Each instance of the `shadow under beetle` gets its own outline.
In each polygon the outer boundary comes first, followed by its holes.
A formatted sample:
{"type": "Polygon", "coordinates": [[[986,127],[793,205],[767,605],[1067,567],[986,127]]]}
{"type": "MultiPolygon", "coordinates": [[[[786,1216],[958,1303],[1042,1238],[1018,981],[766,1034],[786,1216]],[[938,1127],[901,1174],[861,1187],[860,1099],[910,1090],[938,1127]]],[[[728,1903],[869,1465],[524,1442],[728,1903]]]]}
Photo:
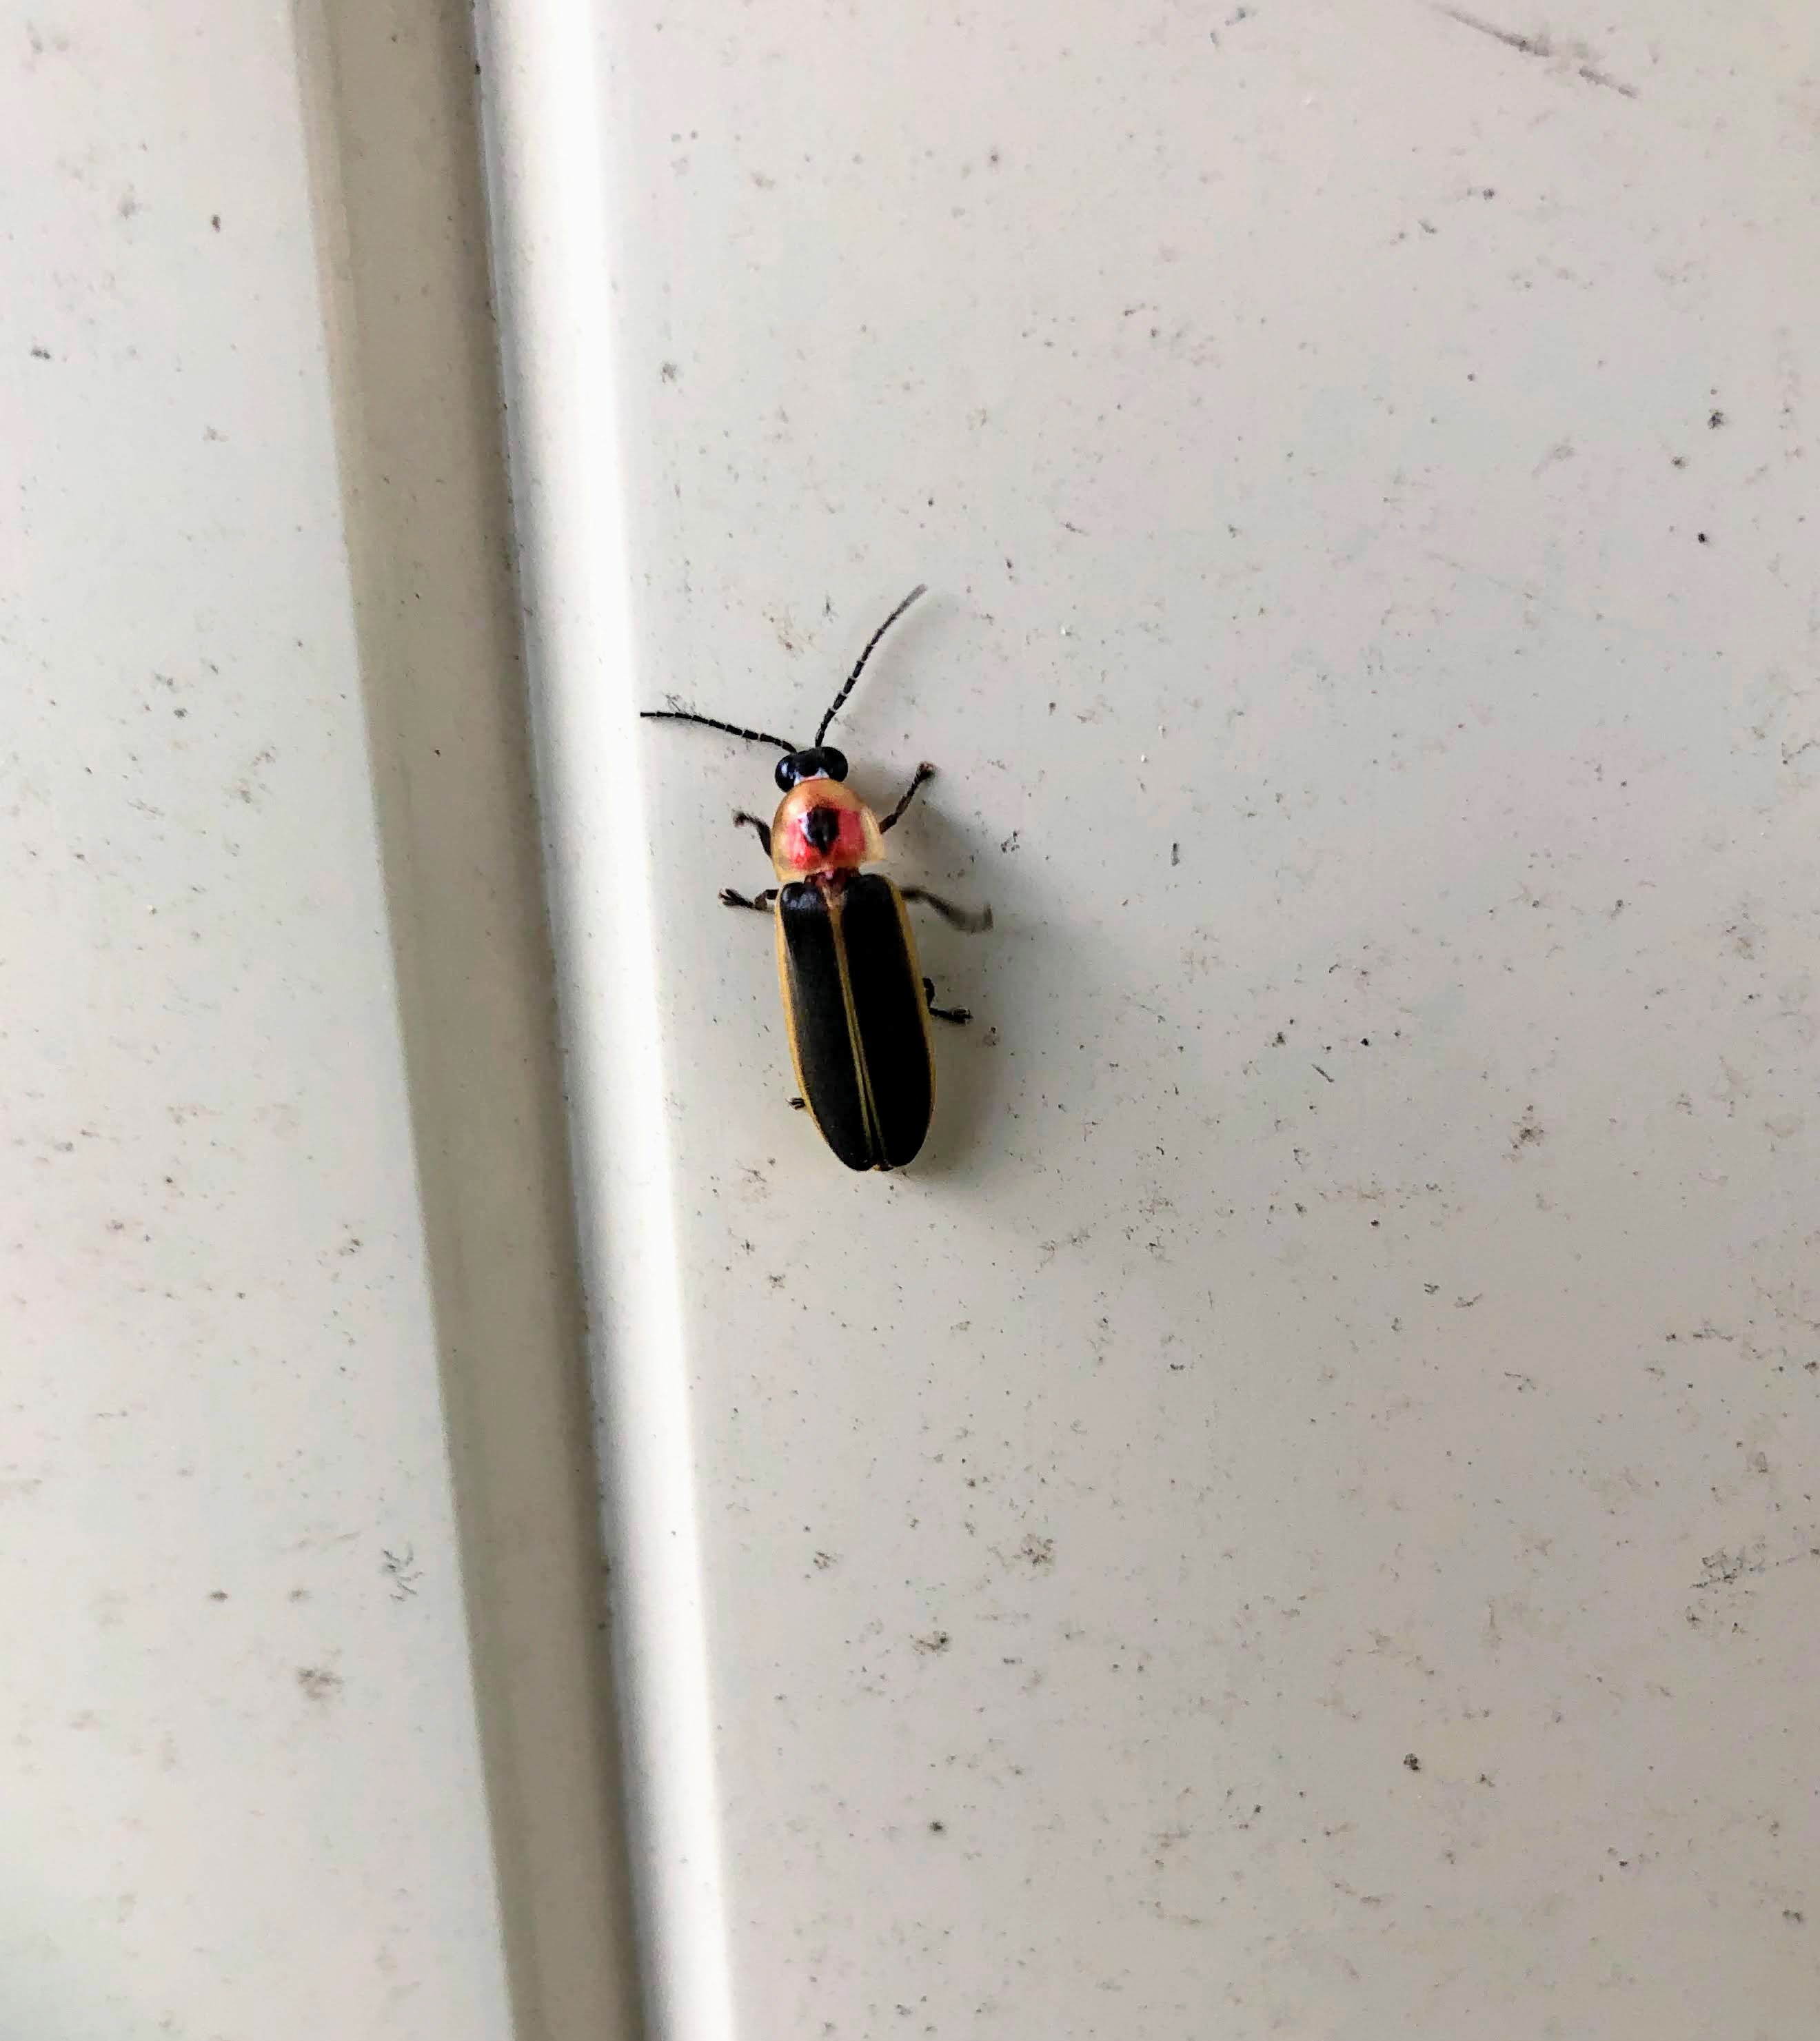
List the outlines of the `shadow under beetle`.
{"type": "Polygon", "coordinates": [[[750,898],[728,887],[719,896],[726,906],[771,914],[776,925],[779,975],[792,1059],[804,1105],[830,1148],[849,1169],[890,1170],[905,1166],[920,1152],[931,1120],[935,1082],[930,1017],[964,1024],[969,1012],[935,1006],[933,982],[921,975],[906,902],[923,902],[960,930],[978,933],[992,925],[990,907],[973,914],[926,891],[860,868],[886,855],[883,841],[936,769],[921,762],[898,803],[881,819],[846,786],[848,759],[823,740],[882,637],[926,589],[920,584],[892,611],[868,643],[807,748],[767,733],[681,709],[640,712],[645,719],[694,723],[780,752],[774,776],[783,797],[770,823],[741,810],[734,821],[755,831],[780,883],[750,898]]]}

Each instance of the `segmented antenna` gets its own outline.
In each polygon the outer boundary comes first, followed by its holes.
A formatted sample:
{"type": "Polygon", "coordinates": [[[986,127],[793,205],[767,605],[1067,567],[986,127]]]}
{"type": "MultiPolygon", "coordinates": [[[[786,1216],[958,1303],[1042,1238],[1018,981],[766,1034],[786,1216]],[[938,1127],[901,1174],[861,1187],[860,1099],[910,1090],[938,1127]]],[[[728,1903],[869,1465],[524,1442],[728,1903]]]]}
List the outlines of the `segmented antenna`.
{"type": "Polygon", "coordinates": [[[872,654],[884,635],[916,601],[926,593],[926,584],[918,584],[893,610],[877,629],[860,654],[856,665],[821,722],[814,740],[815,746],[820,746],[833,720],[850,694],[872,654]]]}
{"type": "Polygon", "coordinates": [[[670,710],[657,711],[639,711],[641,719],[670,719],[703,725],[747,741],[765,743],[786,754],[793,753],[799,749],[792,742],[760,731],[740,727],[693,712],[670,710]]]}

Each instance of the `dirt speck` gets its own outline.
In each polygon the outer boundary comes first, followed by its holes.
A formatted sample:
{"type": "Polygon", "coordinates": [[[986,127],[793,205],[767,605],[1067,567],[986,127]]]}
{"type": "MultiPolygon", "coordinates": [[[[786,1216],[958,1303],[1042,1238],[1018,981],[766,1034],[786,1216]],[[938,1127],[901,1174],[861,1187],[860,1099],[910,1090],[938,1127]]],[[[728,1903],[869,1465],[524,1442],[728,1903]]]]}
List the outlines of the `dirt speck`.
{"type": "Polygon", "coordinates": [[[949,1650],[952,1642],[951,1634],[938,1629],[925,1636],[914,1637],[912,1640],[914,1648],[918,1652],[925,1655],[938,1655],[949,1650]]]}
{"type": "Polygon", "coordinates": [[[1039,1243],[1040,1258],[1036,1265],[1039,1270],[1047,1266],[1063,1249],[1074,1249],[1085,1245],[1092,1238],[1092,1228],[1082,1227],[1062,1239],[1045,1241],[1039,1243]]]}
{"type": "Polygon", "coordinates": [[[1020,1555],[1034,1570],[1051,1570],[1055,1563],[1055,1539],[1051,1537],[1028,1534],[1023,1540],[1020,1547],[1020,1555]]]}
{"type": "Polygon", "coordinates": [[[1710,412],[1707,422],[1708,429],[1717,430],[1725,426],[1728,422],[1727,415],[1723,410],[1715,408],[1710,412]]]}
{"type": "Polygon", "coordinates": [[[275,762],[277,753],[267,746],[258,752],[243,772],[230,782],[227,791],[231,799],[250,807],[261,805],[264,791],[257,777],[264,769],[275,762]]]}
{"type": "Polygon", "coordinates": [[[800,654],[809,642],[808,636],[796,622],[787,608],[763,611],[765,620],[770,625],[782,650],[792,655],[800,654]]]}
{"type": "Polygon", "coordinates": [[[1406,1754],[1402,1761],[1405,1768],[1412,1772],[1419,1772],[1421,1769],[1421,1761],[1417,1755],[1413,1752],[1406,1754]]]}
{"type": "Polygon", "coordinates": [[[307,1700],[326,1707],[337,1698],[343,1688],[344,1682],[339,1675],[330,1669],[320,1667],[301,1667],[297,1669],[296,1676],[298,1684],[307,1700]]]}
{"type": "Polygon", "coordinates": [[[1709,1590],[1719,1586],[1732,1585],[1748,1574],[1759,1574],[1765,1570],[1763,1553],[1757,1546],[1746,1546],[1733,1551],[1723,1548],[1701,1557],[1702,1577],[1692,1584],[1696,1591],[1709,1590]]]}

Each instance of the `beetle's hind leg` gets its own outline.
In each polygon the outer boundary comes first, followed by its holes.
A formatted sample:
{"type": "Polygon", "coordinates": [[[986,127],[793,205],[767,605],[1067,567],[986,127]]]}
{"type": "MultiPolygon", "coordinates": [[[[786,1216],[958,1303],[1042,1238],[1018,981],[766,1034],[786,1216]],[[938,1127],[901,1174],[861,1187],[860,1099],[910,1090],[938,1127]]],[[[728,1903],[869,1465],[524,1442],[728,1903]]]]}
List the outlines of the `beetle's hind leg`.
{"type": "Polygon", "coordinates": [[[719,895],[720,903],[731,908],[745,909],[767,914],[773,913],[778,889],[773,887],[749,898],[729,887],[722,889],[719,895]]]}
{"type": "Polygon", "coordinates": [[[880,833],[889,832],[903,815],[925,783],[934,775],[936,769],[932,764],[924,761],[918,765],[908,787],[893,809],[880,822],[880,833]]]}
{"type": "Polygon", "coordinates": [[[771,832],[769,826],[761,818],[743,811],[734,812],[733,820],[735,826],[750,826],[756,832],[765,854],[769,858],[771,854],[771,832]]]}
{"type": "Polygon", "coordinates": [[[959,907],[920,887],[901,887],[901,897],[906,902],[919,902],[930,906],[952,926],[964,933],[982,933],[993,926],[993,914],[990,906],[975,912],[959,907]]]}
{"type": "Polygon", "coordinates": [[[925,976],[922,981],[927,1008],[932,1017],[960,1024],[969,1024],[973,1018],[971,1010],[963,1007],[944,1008],[935,1005],[935,988],[933,980],[925,976]]]}

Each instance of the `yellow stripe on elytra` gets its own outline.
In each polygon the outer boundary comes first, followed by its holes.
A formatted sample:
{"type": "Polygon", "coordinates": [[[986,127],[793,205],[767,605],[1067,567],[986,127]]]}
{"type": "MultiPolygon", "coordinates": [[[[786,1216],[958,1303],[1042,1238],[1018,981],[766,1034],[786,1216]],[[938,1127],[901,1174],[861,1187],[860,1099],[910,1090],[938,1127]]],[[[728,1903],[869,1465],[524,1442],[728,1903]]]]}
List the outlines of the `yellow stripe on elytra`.
{"type": "Polygon", "coordinates": [[[936,1069],[932,1024],[924,991],[919,956],[906,903],[898,889],[893,884],[891,892],[909,964],[912,984],[915,987],[929,1076],[929,1092],[933,1108],[936,1085],[936,1069]]]}

